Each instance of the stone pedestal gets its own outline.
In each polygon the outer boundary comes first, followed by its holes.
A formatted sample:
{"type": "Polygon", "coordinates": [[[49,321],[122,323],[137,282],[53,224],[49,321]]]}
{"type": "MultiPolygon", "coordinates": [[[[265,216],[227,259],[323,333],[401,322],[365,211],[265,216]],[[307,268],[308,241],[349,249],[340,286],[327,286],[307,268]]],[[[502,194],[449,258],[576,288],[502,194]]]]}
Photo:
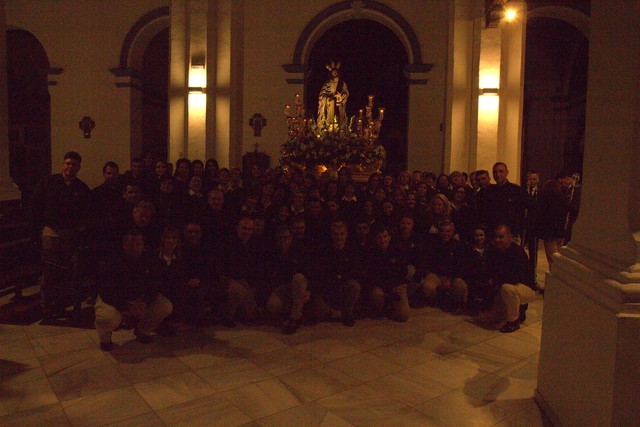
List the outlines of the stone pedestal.
{"type": "Polygon", "coordinates": [[[538,380],[536,399],[547,415],[558,425],[603,426],[640,425],[640,399],[636,398],[640,390],[640,163],[640,73],[640,4],[636,2],[617,3],[615,7],[603,0],[593,0],[591,8],[591,27],[583,194],[580,215],[574,229],[574,241],[557,255],[546,282],[544,315],[538,380]]]}

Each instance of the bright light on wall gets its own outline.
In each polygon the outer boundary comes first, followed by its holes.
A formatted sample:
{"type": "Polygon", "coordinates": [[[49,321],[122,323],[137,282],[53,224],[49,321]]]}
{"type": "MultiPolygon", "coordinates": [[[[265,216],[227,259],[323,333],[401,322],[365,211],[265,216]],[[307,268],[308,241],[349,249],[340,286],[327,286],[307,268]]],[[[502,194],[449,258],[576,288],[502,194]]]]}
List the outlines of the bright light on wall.
{"type": "Polygon", "coordinates": [[[206,93],[189,93],[188,97],[189,107],[189,111],[196,110],[205,109],[206,105],[206,93]]]}
{"type": "Polygon", "coordinates": [[[483,89],[484,88],[499,88],[499,72],[496,72],[496,74],[492,73],[481,73],[479,80],[479,88],[483,89]]]}
{"type": "Polygon", "coordinates": [[[191,67],[189,74],[189,87],[193,87],[206,88],[207,85],[206,70],[204,67],[200,68],[191,67]]]}
{"type": "Polygon", "coordinates": [[[495,121],[497,122],[499,107],[499,96],[479,96],[478,113],[479,121],[487,121],[491,122],[495,121]]]}
{"type": "Polygon", "coordinates": [[[515,10],[511,9],[507,9],[505,12],[504,16],[506,20],[506,21],[510,22],[514,20],[516,18],[517,14],[517,13],[515,10]]]}

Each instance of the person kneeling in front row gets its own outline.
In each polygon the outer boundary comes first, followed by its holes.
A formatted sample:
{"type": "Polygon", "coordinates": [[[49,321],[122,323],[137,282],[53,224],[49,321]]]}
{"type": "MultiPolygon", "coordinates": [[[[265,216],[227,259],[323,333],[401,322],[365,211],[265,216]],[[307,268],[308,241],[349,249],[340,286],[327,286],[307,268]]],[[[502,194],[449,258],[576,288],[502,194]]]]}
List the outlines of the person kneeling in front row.
{"type": "Polygon", "coordinates": [[[276,249],[269,258],[267,264],[264,285],[268,287],[271,292],[267,302],[267,309],[269,313],[274,315],[283,314],[288,315],[282,326],[282,333],[287,334],[292,334],[296,332],[300,324],[303,313],[303,307],[310,298],[310,293],[308,289],[307,270],[307,256],[302,246],[292,244],[292,234],[289,226],[282,226],[275,232],[276,249]]]}
{"type": "Polygon", "coordinates": [[[171,302],[158,291],[158,284],[152,281],[149,273],[148,260],[144,253],[144,238],[139,229],[130,229],[124,233],[121,251],[106,263],[103,278],[100,285],[99,295],[95,305],[95,324],[100,342],[100,348],[104,351],[110,351],[114,348],[111,338],[112,332],[119,328],[123,319],[123,314],[128,313],[133,318],[138,320],[134,332],[138,341],[146,344],[152,342],[151,332],[155,330],[162,321],[171,314],[173,308],[171,302]]]}
{"type": "Polygon", "coordinates": [[[402,251],[394,247],[390,247],[391,233],[387,226],[381,225],[374,230],[375,247],[371,254],[368,269],[369,273],[368,290],[370,302],[374,318],[378,318],[385,314],[389,319],[405,323],[409,317],[410,308],[407,293],[406,279],[408,268],[408,261],[403,255],[402,251]]]}
{"type": "Polygon", "coordinates": [[[499,331],[506,333],[510,333],[519,329],[520,325],[526,318],[527,305],[535,299],[535,284],[527,256],[523,249],[512,242],[513,235],[510,228],[505,225],[498,225],[495,229],[493,247],[487,251],[487,269],[489,277],[489,284],[495,294],[493,306],[488,314],[488,318],[497,321],[507,321],[499,331]]]}

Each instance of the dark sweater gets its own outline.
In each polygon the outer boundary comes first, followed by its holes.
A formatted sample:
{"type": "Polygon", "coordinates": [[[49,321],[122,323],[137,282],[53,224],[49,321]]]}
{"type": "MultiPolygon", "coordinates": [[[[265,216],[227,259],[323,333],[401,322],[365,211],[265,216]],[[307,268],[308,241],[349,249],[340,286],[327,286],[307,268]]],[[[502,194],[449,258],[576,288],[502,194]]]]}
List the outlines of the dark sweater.
{"type": "Polygon", "coordinates": [[[122,252],[110,258],[103,266],[99,288],[99,294],[102,300],[106,303],[113,306],[120,311],[127,310],[130,302],[142,298],[148,304],[152,302],[158,293],[158,289],[159,283],[152,278],[149,266],[150,260],[145,254],[136,259],[132,259],[122,252]]]}
{"type": "Polygon", "coordinates": [[[535,284],[527,256],[524,250],[519,246],[512,243],[506,251],[502,252],[494,247],[489,248],[486,253],[487,261],[487,268],[491,284],[497,289],[504,284],[514,284],[521,283],[526,285],[535,290],[535,284]]]}
{"type": "Polygon", "coordinates": [[[79,179],[75,179],[67,185],[64,181],[62,174],[56,174],[46,177],[34,188],[31,199],[31,218],[37,230],[42,229],[45,225],[55,229],[73,229],[85,224],[88,219],[88,215],[91,205],[91,191],[87,185],[79,179]]]}

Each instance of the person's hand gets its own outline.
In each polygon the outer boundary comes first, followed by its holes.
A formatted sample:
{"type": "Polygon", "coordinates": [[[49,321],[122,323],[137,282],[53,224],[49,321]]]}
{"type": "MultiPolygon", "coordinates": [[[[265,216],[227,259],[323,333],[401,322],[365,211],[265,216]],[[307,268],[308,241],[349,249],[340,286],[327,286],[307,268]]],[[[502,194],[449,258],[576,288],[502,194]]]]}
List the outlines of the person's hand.
{"type": "Polygon", "coordinates": [[[198,287],[201,284],[200,279],[194,278],[196,279],[190,279],[187,283],[188,286],[192,288],[198,287]]]}

